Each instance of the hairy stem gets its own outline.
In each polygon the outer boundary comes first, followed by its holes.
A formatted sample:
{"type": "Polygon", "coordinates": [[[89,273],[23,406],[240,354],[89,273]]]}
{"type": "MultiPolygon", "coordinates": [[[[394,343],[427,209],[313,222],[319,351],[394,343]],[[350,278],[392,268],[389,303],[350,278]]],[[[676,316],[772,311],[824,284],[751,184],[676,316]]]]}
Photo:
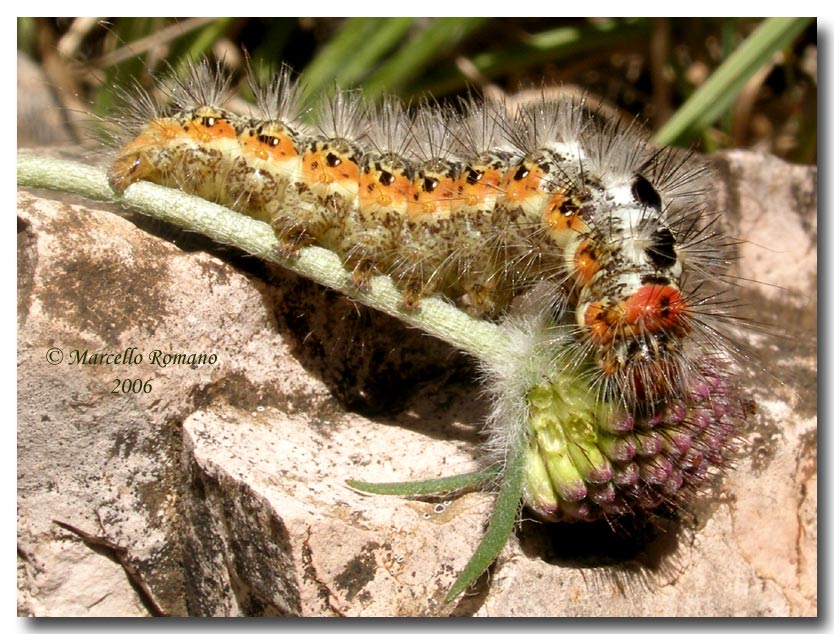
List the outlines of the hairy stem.
{"type": "Polygon", "coordinates": [[[286,259],[278,253],[278,242],[270,225],[177,190],[145,182],[133,183],[121,197],[111,189],[103,170],[74,162],[34,156],[20,153],[17,162],[18,185],[78,194],[90,199],[117,203],[150,216],[207,236],[218,242],[233,246],[262,259],[279,264],[301,275],[345,294],[363,304],[386,313],[445,341],[486,362],[499,360],[507,354],[510,344],[509,339],[499,326],[470,316],[443,299],[436,297],[423,298],[417,310],[404,309],[401,293],[387,276],[374,276],[369,289],[359,289],[351,282],[350,275],[336,254],[315,246],[302,248],[294,258],[286,259]]]}

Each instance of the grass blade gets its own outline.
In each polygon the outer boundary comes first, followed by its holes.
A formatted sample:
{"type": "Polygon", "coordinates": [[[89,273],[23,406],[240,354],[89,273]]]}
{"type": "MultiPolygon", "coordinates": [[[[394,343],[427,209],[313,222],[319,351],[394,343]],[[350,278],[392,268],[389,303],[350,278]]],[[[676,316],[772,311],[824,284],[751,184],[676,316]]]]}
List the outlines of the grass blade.
{"type": "Polygon", "coordinates": [[[367,80],[364,86],[365,95],[370,100],[385,93],[397,93],[432,62],[440,53],[449,51],[484,24],[490,18],[436,18],[412,39],[401,47],[393,57],[367,80]]]}
{"type": "MultiPolygon", "coordinates": [[[[516,71],[543,63],[548,63],[644,37],[648,32],[648,21],[643,19],[625,21],[617,20],[595,22],[586,27],[562,27],[530,35],[517,45],[498,50],[488,51],[472,56],[469,60],[478,72],[487,77],[495,77],[511,71],[516,71]]],[[[437,96],[463,89],[469,81],[457,68],[445,68],[425,78],[407,94],[422,94],[428,92],[437,96]]]]}
{"type": "Polygon", "coordinates": [[[761,66],[769,61],[776,52],[787,47],[815,18],[768,18],[740,46],[683,105],[655,135],[654,142],[660,145],[687,144],[714,122],[728,109],[749,80],[761,66]]]}
{"type": "Polygon", "coordinates": [[[339,86],[348,87],[353,85],[369,72],[370,68],[400,40],[404,37],[414,22],[414,18],[372,18],[359,17],[346,20],[336,35],[317,55],[304,71],[303,80],[310,95],[329,88],[338,80],[339,86]]]}

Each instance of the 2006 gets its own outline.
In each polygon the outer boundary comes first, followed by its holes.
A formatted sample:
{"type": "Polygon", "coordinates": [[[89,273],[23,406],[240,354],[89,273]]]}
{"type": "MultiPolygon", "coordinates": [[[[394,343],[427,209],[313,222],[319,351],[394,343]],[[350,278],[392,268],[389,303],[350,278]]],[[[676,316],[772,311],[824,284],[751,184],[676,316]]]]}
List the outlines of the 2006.
{"type": "Polygon", "coordinates": [[[114,379],[115,386],[110,392],[116,394],[122,393],[125,394],[138,394],[142,393],[149,394],[152,390],[152,378],[144,381],[140,379],[114,379]]]}

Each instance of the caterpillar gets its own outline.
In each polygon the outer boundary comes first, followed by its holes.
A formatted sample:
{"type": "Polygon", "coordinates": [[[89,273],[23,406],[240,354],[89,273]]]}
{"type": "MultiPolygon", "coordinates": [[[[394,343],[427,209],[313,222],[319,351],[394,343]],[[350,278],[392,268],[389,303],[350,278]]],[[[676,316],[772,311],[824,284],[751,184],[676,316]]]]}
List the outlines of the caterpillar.
{"type": "Polygon", "coordinates": [[[504,314],[516,298],[543,281],[555,289],[552,304],[567,305],[577,359],[590,359],[585,371],[601,400],[618,401],[628,409],[652,409],[669,396],[684,394],[700,379],[693,358],[703,355],[721,357],[732,351],[717,322],[727,318],[721,291],[713,288],[726,261],[727,241],[716,228],[718,214],[707,208],[708,170],[690,155],[653,147],[639,127],[604,118],[579,99],[548,99],[543,95],[512,112],[506,103],[466,99],[453,111],[425,101],[410,111],[394,97],[368,107],[357,91],[342,91],[321,101],[311,122],[302,90],[286,67],[266,86],[250,81],[258,111],[244,117],[225,109],[231,79],[206,62],[191,65],[186,77],[160,84],[170,103],[162,103],[141,88],[129,94],[130,107],[118,120],[117,155],[108,173],[111,186],[120,193],[135,181],[146,180],[180,189],[270,223],[280,241],[282,253],[290,257],[301,245],[318,244],[339,254],[357,286],[366,285],[373,274],[388,274],[402,290],[404,306],[417,311],[422,297],[435,293],[465,304],[475,314],[488,317],[504,314]]]}
{"type": "MultiPolygon", "coordinates": [[[[489,357],[452,340],[453,344],[482,361],[480,400],[489,401],[479,463],[498,475],[476,481],[496,502],[486,535],[495,543],[493,525],[532,527],[537,540],[570,545],[607,527],[630,538],[645,534],[643,519],[693,517],[699,545],[728,530],[691,502],[728,463],[728,446],[737,441],[750,403],[741,387],[745,380],[767,409],[774,394],[756,378],[740,379],[750,354],[738,354],[731,342],[734,282],[722,272],[734,245],[718,230],[724,211],[709,200],[714,187],[720,199],[728,176],[723,168],[716,181],[697,155],[653,147],[640,126],[614,121],[588,97],[553,98],[534,88],[522,104],[469,97],[449,106],[426,101],[407,105],[392,97],[367,106],[361,91],[338,91],[314,104],[288,70],[266,83],[251,82],[257,103],[248,112],[232,94],[233,82],[217,67],[200,62],[183,77],[124,93],[126,108],[116,116],[108,181],[99,170],[87,180],[99,183],[96,196],[206,234],[213,240],[274,261],[266,252],[275,242],[266,225],[136,181],[149,180],[191,193],[271,224],[280,246],[278,260],[304,275],[308,259],[322,258],[334,273],[325,284],[369,305],[380,295],[403,301],[406,311],[381,308],[415,326],[422,313],[430,320],[436,308],[457,304],[509,336],[489,357]],[[562,521],[600,521],[598,527],[543,527],[519,520],[521,503],[526,517],[562,521]],[[521,494],[513,493],[511,448],[523,449],[521,494]],[[390,200],[363,195],[362,182],[388,195],[390,200]],[[532,306],[529,299],[539,292],[545,300],[532,306]],[[202,221],[217,217],[218,232],[202,221]],[[344,283],[351,271],[356,292],[344,283]]],[[[749,435],[753,480],[785,445],[778,419],[749,435]]],[[[741,473],[721,484],[725,520],[750,523],[749,482],[734,482],[748,467],[743,460],[741,473]],[[736,500],[749,506],[747,517],[737,514],[736,500]]],[[[553,569],[544,576],[537,552],[535,566],[523,585],[565,586],[559,559],[540,557],[553,569]]],[[[340,487],[346,477],[370,478],[380,472],[351,457],[346,476],[316,470],[315,478],[340,487]]],[[[430,455],[416,468],[402,465],[393,455],[383,469],[436,476],[441,464],[430,455]]],[[[362,489],[351,480],[336,504],[358,511],[362,489]]],[[[325,364],[347,382],[355,370],[324,350],[325,364]]],[[[357,355],[358,332],[335,337],[347,355],[357,355]]],[[[791,471],[775,493],[784,516],[786,482],[806,482],[791,471]]],[[[700,555],[697,569],[714,578],[724,570],[700,555]]],[[[783,251],[784,242],[759,239],[742,220],[739,233],[783,251]]],[[[334,420],[316,411],[309,420],[328,434],[334,420]]],[[[388,373],[375,354],[362,355],[380,378],[388,373]]],[[[728,225],[744,203],[731,188],[728,225]]],[[[429,435],[422,410],[406,424],[429,435]]],[[[283,476],[285,456],[273,453],[267,460],[283,476]]],[[[479,545],[481,570],[497,556],[479,545]]],[[[470,583],[479,569],[468,564],[459,579],[470,583]]],[[[367,456],[365,437],[356,436],[355,453],[367,456]]],[[[266,309],[299,314],[293,303],[266,309]]],[[[318,356],[314,337],[304,337],[303,345],[318,356]]],[[[744,277],[765,275],[750,267],[738,269],[744,277]]],[[[606,550],[591,537],[594,558],[606,550]]],[[[286,323],[267,321],[265,328],[283,330],[286,323]]],[[[57,167],[69,176],[84,166],[57,167]]],[[[333,451],[328,444],[317,444],[312,451],[333,451]]],[[[521,551],[531,554],[522,529],[521,551]]],[[[316,328],[303,321],[301,337],[316,328]]],[[[327,488],[321,508],[334,498],[327,488]]],[[[459,420],[472,421],[469,409],[459,420]]]]}
{"type": "MultiPolygon", "coordinates": [[[[719,233],[720,212],[710,208],[710,172],[693,155],[653,147],[639,127],[605,117],[582,99],[552,99],[543,94],[519,106],[469,97],[452,110],[424,100],[411,109],[392,96],[368,106],[359,91],[341,91],[319,101],[313,118],[304,91],[286,68],[265,86],[251,80],[257,109],[244,116],[227,109],[231,79],[205,61],[190,67],[186,76],[160,82],[162,99],[139,87],[122,95],[129,107],[113,120],[115,153],[105,181],[130,206],[132,183],[150,181],[190,193],[270,224],[276,237],[250,250],[271,260],[304,262],[312,253],[343,262],[336,287],[352,295],[346,276],[367,300],[381,286],[398,285],[404,310],[383,309],[400,316],[440,306],[465,318],[434,295],[458,304],[481,318],[463,321],[485,337],[449,340],[481,360],[485,396],[491,400],[483,469],[461,476],[443,477],[398,487],[349,480],[346,484],[361,491],[438,493],[469,486],[497,486],[494,511],[484,539],[445,598],[451,602],[488,567],[510,535],[521,504],[545,521],[605,521],[614,528],[629,517],[648,518],[683,508],[733,455],[734,441],[751,407],[729,362],[737,351],[722,322],[730,317],[722,273],[731,241],[719,233]],[[469,343],[494,336],[486,347],[469,343]],[[274,243],[279,259],[267,253],[274,243]]],[[[264,225],[217,209],[206,212],[232,218],[240,232],[264,236],[264,225]]],[[[189,199],[177,192],[167,192],[173,199],[189,199]]],[[[227,231],[217,238],[235,243],[227,231]]]]}

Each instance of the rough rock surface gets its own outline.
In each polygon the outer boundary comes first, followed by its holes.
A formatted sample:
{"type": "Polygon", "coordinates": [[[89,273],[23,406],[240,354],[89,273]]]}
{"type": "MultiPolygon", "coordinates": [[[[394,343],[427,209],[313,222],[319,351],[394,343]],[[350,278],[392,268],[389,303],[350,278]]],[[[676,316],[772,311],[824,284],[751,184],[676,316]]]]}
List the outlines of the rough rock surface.
{"type": "Polygon", "coordinates": [[[550,616],[634,615],[815,615],[816,602],[816,171],[753,154],[732,151],[718,158],[729,231],[746,241],[739,246],[738,276],[763,282],[739,290],[751,320],[773,324],[779,336],[751,334],[750,392],[759,406],[738,463],[685,520],[614,536],[601,525],[544,525],[527,520],[475,591],[455,605],[443,605],[443,596],[476,546],[491,508],[491,496],[477,492],[448,501],[425,502],[359,494],[345,485],[345,479],[403,480],[462,472],[474,468],[484,410],[471,364],[449,347],[290,274],[107,206],[51,193],[20,191],[18,199],[18,606],[22,615],[416,615],[550,616]],[[134,347],[133,364],[70,364],[73,350],[118,354],[134,347]],[[216,361],[163,367],[150,361],[154,352],[216,355],[216,361]],[[117,380],[141,380],[139,393],[113,393],[117,380]],[[52,366],[48,350],[59,348],[64,360],[52,366]]]}

